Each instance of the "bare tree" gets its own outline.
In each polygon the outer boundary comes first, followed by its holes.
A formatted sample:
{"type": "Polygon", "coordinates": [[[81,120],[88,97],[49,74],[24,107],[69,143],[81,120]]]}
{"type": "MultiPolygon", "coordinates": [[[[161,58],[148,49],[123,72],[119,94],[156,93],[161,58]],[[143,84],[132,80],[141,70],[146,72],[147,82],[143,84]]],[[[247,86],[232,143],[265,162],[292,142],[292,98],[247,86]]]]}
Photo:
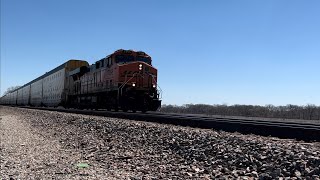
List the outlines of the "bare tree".
{"type": "Polygon", "coordinates": [[[5,95],[21,87],[22,86],[12,86],[6,89],[8,90],[5,91],[3,95],[5,95]]]}
{"type": "Polygon", "coordinates": [[[306,117],[307,115],[306,119],[311,119],[309,120],[313,119],[313,115],[315,114],[317,106],[316,108],[316,106],[312,104],[307,104],[309,105],[305,106],[306,112],[306,117]]]}

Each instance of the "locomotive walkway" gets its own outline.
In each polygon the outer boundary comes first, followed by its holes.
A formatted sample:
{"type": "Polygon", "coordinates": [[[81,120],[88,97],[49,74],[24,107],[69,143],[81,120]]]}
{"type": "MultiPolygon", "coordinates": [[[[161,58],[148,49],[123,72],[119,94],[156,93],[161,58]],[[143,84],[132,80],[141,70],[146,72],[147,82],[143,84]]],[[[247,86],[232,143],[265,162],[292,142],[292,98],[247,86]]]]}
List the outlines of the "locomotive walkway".
{"type": "Polygon", "coordinates": [[[244,134],[253,134],[265,136],[270,136],[282,138],[290,138],[299,140],[310,141],[320,141],[320,124],[304,123],[298,122],[294,122],[270,121],[257,118],[257,119],[228,118],[220,117],[213,117],[201,115],[194,115],[155,113],[157,112],[143,113],[117,112],[109,111],[98,111],[88,110],[68,109],[33,107],[22,107],[24,108],[28,108],[61,112],[100,116],[120,118],[128,119],[133,120],[154,122],[177,125],[211,129],[221,130],[229,132],[238,132],[244,134]]]}

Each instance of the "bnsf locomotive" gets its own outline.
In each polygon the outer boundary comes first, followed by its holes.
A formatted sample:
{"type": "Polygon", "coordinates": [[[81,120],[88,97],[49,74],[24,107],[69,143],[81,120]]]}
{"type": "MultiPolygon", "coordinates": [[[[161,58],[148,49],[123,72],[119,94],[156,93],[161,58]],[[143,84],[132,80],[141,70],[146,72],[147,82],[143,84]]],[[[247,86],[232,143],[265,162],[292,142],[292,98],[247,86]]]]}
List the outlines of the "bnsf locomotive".
{"type": "Polygon", "coordinates": [[[40,106],[47,106],[52,107],[63,106],[67,108],[71,107],[76,108],[117,110],[121,109],[124,111],[130,110],[134,111],[155,111],[161,106],[160,93],[157,82],[157,69],[152,66],[152,58],[143,51],[124,50],[120,49],[91,65],[82,60],[70,60],[36,79],[13,91],[7,94],[1,98],[1,104],[40,106]]]}

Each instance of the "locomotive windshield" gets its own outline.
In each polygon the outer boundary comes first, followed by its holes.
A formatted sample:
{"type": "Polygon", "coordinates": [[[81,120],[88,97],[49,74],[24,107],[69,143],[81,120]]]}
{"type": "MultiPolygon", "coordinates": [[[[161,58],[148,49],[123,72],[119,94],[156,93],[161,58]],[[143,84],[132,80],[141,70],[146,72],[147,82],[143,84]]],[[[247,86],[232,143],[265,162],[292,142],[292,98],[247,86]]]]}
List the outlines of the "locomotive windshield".
{"type": "Polygon", "coordinates": [[[138,56],[137,55],[136,60],[135,60],[134,56],[130,55],[117,55],[115,58],[116,63],[125,63],[135,61],[141,61],[151,65],[151,59],[147,57],[142,57],[138,56]]]}
{"type": "Polygon", "coordinates": [[[139,61],[146,62],[146,63],[151,65],[151,59],[146,57],[137,57],[137,61],[139,61]]]}
{"type": "Polygon", "coordinates": [[[134,57],[129,55],[117,55],[115,59],[116,61],[116,63],[124,63],[134,61],[134,57]]]}

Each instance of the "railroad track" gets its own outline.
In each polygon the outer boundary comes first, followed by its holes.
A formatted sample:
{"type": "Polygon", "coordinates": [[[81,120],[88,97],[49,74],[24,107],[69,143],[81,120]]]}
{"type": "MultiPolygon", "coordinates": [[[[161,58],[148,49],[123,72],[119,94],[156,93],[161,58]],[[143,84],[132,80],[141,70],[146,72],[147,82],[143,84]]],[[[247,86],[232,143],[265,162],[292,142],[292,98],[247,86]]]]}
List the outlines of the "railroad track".
{"type": "Polygon", "coordinates": [[[245,134],[255,134],[265,136],[270,136],[282,138],[290,138],[299,140],[310,141],[320,141],[320,124],[303,123],[293,122],[270,121],[258,119],[250,119],[214,117],[198,115],[169,114],[153,112],[147,113],[140,113],[120,112],[106,111],[100,110],[96,111],[90,110],[68,109],[51,108],[35,107],[20,107],[23,108],[36,109],[43,110],[54,111],[79,114],[100,116],[120,118],[128,119],[133,120],[154,122],[170,124],[184,126],[188,126],[192,127],[222,130],[230,132],[237,132],[245,134]]]}

